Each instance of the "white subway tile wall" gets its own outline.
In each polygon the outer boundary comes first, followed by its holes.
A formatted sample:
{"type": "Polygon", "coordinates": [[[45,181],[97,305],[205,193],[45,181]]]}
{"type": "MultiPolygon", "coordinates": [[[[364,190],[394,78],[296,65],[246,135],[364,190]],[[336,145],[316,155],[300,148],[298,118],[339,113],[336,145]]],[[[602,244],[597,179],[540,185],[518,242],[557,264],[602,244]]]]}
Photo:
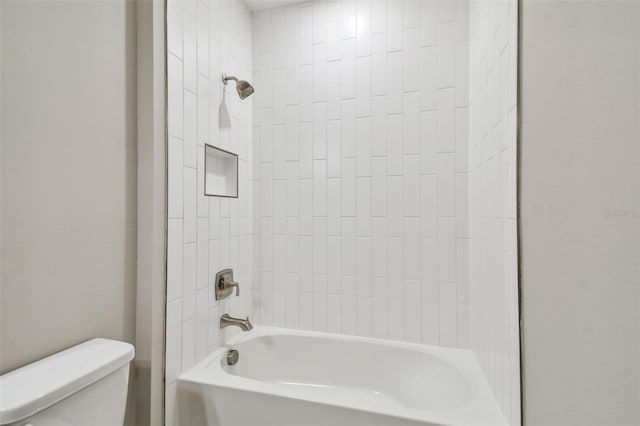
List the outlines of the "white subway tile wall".
{"type": "Polygon", "coordinates": [[[166,425],[176,424],[175,411],[176,380],[179,374],[202,359],[236,330],[219,330],[218,323],[220,315],[227,312],[235,316],[245,316],[251,312],[254,235],[253,204],[254,181],[252,117],[252,98],[240,101],[232,84],[225,89],[221,79],[222,72],[250,81],[252,76],[252,29],[250,12],[241,0],[200,2],[169,0],[167,12],[168,76],[169,107],[168,112],[168,223],[166,373],[166,425]],[[204,144],[210,144],[239,154],[239,199],[204,197],[204,144]],[[225,268],[234,268],[236,281],[241,283],[240,296],[217,302],[214,295],[213,283],[216,272],[225,268]]]}
{"type": "Polygon", "coordinates": [[[256,247],[254,317],[259,323],[458,347],[469,345],[467,186],[468,130],[468,31],[457,30],[467,25],[468,2],[446,0],[431,2],[393,0],[329,1],[318,0],[253,13],[254,51],[253,78],[257,84],[252,114],[269,119],[254,120],[254,158],[260,189],[252,202],[261,226],[256,247]],[[287,146],[286,153],[276,154],[276,146],[287,146]]]}
{"type": "Polygon", "coordinates": [[[238,331],[218,330],[220,314],[251,315],[253,323],[474,349],[510,425],[519,423],[519,372],[516,222],[516,107],[517,1],[316,0],[251,14],[241,0],[201,1],[168,1],[168,208],[166,424],[173,424],[177,376],[238,331]],[[204,142],[239,154],[239,199],[204,197],[204,142]],[[241,285],[241,297],[216,303],[212,286],[216,271],[232,266],[241,285]],[[242,102],[230,85],[225,91],[220,77],[223,72],[251,81],[257,92],[242,102]]]}
{"type": "Polygon", "coordinates": [[[470,5],[468,27],[458,27],[458,33],[470,30],[469,59],[470,75],[469,144],[469,172],[468,191],[469,231],[469,279],[466,297],[470,299],[469,324],[469,336],[470,342],[509,424],[520,425],[520,390],[517,255],[516,170],[517,82],[517,0],[487,2],[473,0],[470,5]]]}

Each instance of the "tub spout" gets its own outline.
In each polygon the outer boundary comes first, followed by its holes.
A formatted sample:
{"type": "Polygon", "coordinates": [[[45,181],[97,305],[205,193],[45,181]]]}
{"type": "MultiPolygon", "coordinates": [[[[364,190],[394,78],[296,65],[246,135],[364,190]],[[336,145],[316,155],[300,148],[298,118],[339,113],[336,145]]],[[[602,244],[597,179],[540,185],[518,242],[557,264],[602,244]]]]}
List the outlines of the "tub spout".
{"type": "Polygon", "coordinates": [[[244,319],[231,317],[229,314],[226,313],[221,316],[220,321],[220,327],[221,329],[225,328],[229,326],[238,326],[241,330],[246,331],[253,329],[253,327],[249,320],[248,316],[244,319]]]}

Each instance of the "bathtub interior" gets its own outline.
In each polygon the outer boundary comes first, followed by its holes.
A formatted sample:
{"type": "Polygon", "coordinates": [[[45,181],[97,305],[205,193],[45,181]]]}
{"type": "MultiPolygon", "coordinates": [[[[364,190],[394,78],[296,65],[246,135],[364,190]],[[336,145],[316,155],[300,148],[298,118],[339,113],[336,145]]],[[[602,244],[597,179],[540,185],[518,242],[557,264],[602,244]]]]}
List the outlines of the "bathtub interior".
{"type": "Polygon", "coordinates": [[[295,388],[302,393],[341,393],[343,397],[376,403],[416,409],[454,409],[468,404],[478,389],[460,369],[450,362],[431,353],[378,344],[372,351],[372,344],[353,340],[345,344],[345,340],[325,337],[296,335],[265,335],[241,342],[233,346],[243,357],[236,365],[229,365],[221,359],[222,368],[229,374],[269,383],[273,383],[295,388]]]}
{"type": "MultiPolygon", "coordinates": [[[[183,414],[194,418],[196,410],[202,423],[189,421],[185,423],[215,425],[263,423],[263,417],[253,418],[228,407],[253,401],[273,401],[260,414],[275,424],[293,424],[288,417],[289,409],[316,410],[320,406],[333,415],[339,410],[346,416],[342,424],[350,418],[367,418],[369,423],[403,425],[506,425],[503,414],[472,352],[467,350],[447,348],[369,338],[259,326],[253,330],[237,336],[180,376],[178,382],[183,414]],[[229,365],[225,358],[229,349],[236,349],[240,355],[237,364],[229,365]]],[[[331,425],[321,420],[304,419],[298,426],[304,424],[331,425]]]]}

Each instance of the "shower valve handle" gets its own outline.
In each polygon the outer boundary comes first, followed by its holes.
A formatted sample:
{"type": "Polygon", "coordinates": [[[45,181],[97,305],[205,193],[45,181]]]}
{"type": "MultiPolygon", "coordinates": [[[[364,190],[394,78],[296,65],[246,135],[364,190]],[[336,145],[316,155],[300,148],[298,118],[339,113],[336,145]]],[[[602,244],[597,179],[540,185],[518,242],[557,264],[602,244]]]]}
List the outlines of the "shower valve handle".
{"type": "Polygon", "coordinates": [[[226,269],[221,271],[216,274],[215,287],[215,294],[216,300],[220,300],[225,298],[229,296],[233,293],[234,286],[236,290],[236,296],[239,296],[239,283],[234,281],[233,276],[233,269],[226,269]]]}

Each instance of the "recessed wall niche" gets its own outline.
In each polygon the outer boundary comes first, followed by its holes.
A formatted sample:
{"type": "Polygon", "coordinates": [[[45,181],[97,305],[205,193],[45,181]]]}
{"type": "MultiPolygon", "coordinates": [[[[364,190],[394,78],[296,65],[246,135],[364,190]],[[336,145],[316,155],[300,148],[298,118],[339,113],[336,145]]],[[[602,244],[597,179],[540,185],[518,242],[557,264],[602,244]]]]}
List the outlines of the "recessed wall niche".
{"type": "Polygon", "coordinates": [[[205,144],[205,196],[212,196],[232,198],[238,198],[238,155],[210,145],[205,144]]]}

